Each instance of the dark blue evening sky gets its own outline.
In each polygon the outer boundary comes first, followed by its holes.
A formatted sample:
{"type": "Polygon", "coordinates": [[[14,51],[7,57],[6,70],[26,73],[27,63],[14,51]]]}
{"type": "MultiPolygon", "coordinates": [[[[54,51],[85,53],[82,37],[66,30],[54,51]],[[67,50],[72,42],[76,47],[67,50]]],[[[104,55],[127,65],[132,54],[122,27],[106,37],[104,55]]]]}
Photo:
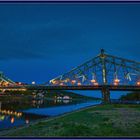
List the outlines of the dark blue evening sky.
{"type": "Polygon", "coordinates": [[[140,4],[98,4],[92,3],[94,4],[0,4],[0,70],[4,72],[8,77],[15,81],[19,81],[24,82],[31,83],[31,81],[35,81],[38,83],[43,83],[55,77],[68,71],[74,67],[95,56],[100,53],[100,48],[104,48],[106,52],[110,54],[124,57],[129,59],[133,59],[140,62],[140,4]]]}

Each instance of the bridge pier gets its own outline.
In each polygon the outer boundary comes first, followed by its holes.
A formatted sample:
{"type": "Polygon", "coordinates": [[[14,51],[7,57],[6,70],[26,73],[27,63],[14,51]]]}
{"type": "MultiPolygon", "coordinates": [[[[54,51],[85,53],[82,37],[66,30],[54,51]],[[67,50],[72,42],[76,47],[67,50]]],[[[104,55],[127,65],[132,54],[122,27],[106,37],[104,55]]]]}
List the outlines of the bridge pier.
{"type": "Polygon", "coordinates": [[[109,103],[110,103],[110,92],[108,88],[107,87],[103,87],[102,90],[102,97],[103,103],[106,103],[104,104],[109,103]]]}

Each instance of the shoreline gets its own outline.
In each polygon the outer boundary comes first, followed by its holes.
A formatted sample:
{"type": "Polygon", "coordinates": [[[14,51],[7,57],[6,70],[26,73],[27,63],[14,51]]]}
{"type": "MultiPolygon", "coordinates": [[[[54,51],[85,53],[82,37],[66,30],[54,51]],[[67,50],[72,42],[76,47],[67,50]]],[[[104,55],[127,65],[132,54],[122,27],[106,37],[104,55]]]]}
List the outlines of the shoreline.
{"type": "Polygon", "coordinates": [[[0,133],[0,136],[5,137],[9,136],[12,137],[65,137],[74,137],[72,136],[79,137],[83,137],[85,136],[89,138],[90,137],[98,137],[96,136],[105,137],[112,137],[110,136],[119,137],[127,137],[125,136],[134,137],[140,137],[140,107],[139,105],[113,104],[101,104],[97,105],[91,106],[84,108],[55,117],[45,120],[38,120],[38,122],[33,123],[28,125],[28,126],[21,127],[16,129],[0,133]]]}
{"type": "Polygon", "coordinates": [[[12,131],[13,132],[17,130],[29,127],[31,125],[35,125],[40,122],[44,122],[53,121],[53,120],[61,118],[74,113],[79,112],[84,110],[89,109],[93,107],[95,107],[103,104],[97,104],[95,105],[91,105],[87,107],[82,108],[69,112],[64,113],[56,116],[48,117],[49,118],[46,117],[45,119],[45,117],[32,122],[31,123],[27,125],[27,124],[19,126],[16,126],[11,128],[3,129],[5,130],[0,130],[0,136],[2,136],[1,133],[3,134],[7,133],[6,134],[12,131]],[[12,130],[13,129],[15,130],[12,130]]]}

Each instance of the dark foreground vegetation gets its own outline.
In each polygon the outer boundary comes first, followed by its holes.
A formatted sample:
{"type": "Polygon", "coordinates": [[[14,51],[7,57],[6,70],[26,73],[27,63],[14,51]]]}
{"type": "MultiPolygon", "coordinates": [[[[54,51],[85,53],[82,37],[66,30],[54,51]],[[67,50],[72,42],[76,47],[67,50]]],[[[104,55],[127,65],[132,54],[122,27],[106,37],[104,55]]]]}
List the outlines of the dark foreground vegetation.
{"type": "Polygon", "coordinates": [[[120,100],[127,100],[136,101],[140,101],[140,91],[136,92],[129,93],[126,95],[122,95],[120,98],[120,100]]]}
{"type": "Polygon", "coordinates": [[[33,136],[35,137],[40,136],[51,137],[55,136],[59,137],[66,136],[66,137],[73,136],[87,136],[85,137],[92,136],[140,136],[140,106],[138,105],[128,105],[113,104],[109,105],[100,105],[87,108],[80,111],[73,112],[63,116],[50,119],[37,122],[38,123],[30,124],[27,126],[4,132],[0,133],[1,136],[33,136]]]}

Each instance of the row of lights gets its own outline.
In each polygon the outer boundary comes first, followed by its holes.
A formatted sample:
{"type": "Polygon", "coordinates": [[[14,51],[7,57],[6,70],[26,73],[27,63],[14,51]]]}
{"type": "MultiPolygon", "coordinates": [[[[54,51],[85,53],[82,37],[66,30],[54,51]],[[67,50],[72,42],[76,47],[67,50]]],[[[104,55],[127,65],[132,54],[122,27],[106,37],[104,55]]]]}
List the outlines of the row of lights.
{"type": "MultiPolygon", "coordinates": [[[[118,79],[114,79],[114,85],[119,85],[120,80],[118,79]]],[[[140,86],[140,82],[139,80],[136,84],[136,85],[140,86]]]]}
{"type": "Polygon", "coordinates": [[[7,110],[0,110],[0,113],[9,115],[13,115],[19,117],[23,116],[22,115],[22,112],[19,112],[7,110]]]}
{"type": "MultiPolygon", "coordinates": [[[[9,83],[11,82],[0,82],[0,86],[4,86],[15,85],[15,84],[18,85],[23,85],[25,84],[21,82],[17,82],[14,84],[9,83]]],[[[31,85],[32,83],[34,86],[35,82],[36,81],[32,81],[31,85]]]]}
{"type": "MultiPolygon", "coordinates": [[[[114,78],[113,84],[117,86],[118,84],[119,86],[120,81],[117,77],[115,80],[114,78]]],[[[64,86],[65,84],[61,82],[60,85],[58,81],[54,80],[53,82],[52,80],[52,84],[59,84],[60,86],[64,86]]],[[[94,79],[93,80],[92,78],[91,83],[93,83],[93,85],[98,86],[98,82],[94,79]]],[[[74,84],[72,85],[76,84],[76,80],[71,80],[71,84],[74,84]]],[[[77,85],[80,86],[82,85],[81,82],[77,82],[77,85]]],[[[140,86],[140,82],[139,80],[136,84],[136,85],[140,86]]]]}
{"type": "MultiPolygon", "coordinates": [[[[18,85],[23,85],[23,83],[21,82],[17,82],[18,85]]],[[[33,81],[30,83],[34,85],[35,83],[35,81],[33,81]]]]}
{"type": "MultiPolygon", "coordinates": [[[[51,83],[55,85],[58,84],[61,86],[64,86],[65,84],[63,82],[59,83],[60,82],[56,80],[52,80],[51,83]]],[[[75,80],[71,80],[71,83],[72,85],[76,84],[76,81],[77,83],[78,86],[80,86],[83,84],[80,82],[78,82],[75,80]]],[[[98,82],[94,79],[92,79],[91,82],[92,83],[97,86],[98,84],[98,82]]],[[[67,82],[65,81],[64,81],[65,83],[67,82]]]]}

